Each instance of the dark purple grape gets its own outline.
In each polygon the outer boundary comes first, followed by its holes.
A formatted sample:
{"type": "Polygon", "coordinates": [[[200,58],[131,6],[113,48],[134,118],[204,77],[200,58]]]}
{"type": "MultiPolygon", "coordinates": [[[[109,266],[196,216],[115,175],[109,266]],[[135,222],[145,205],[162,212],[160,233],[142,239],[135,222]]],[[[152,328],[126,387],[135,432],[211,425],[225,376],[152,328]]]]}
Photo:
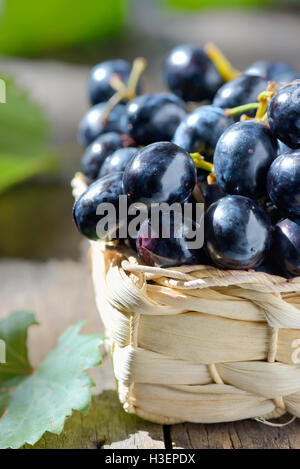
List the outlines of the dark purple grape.
{"type": "Polygon", "coordinates": [[[281,276],[282,274],[278,266],[271,257],[272,256],[268,255],[264,262],[254,269],[254,270],[258,272],[262,272],[270,275],[274,275],[281,276]]]}
{"type": "Polygon", "coordinates": [[[273,161],[277,157],[278,149],[277,141],[268,127],[256,121],[242,121],[234,124],[227,129],[220,138],[217,144],[214,156],[214,169],[219,184],[223,191],[229,194],[233,194],[242,195],[253,198],[259,198],[266,194],[266,179],[268,170],[273,161]]]}
{"type": "Polygon", "coordinates": [[[96,138],[105,133],[112,132],[124,132],[124,122],[126,106],[120,104],[115,107],[111,112],[108,117],[104,122],[102,119],[102,115],[106,108],[105,102],[100,104],[96,105],[90,109],[80,123],[77,137],[80,144],[84,146],[87,146],[93,142],[96,138]]]}
{"type": "Polygon", "coordinates": [[[246,197],[240,196],[226,196],[211,205],[206,214],[205,221],[205,242],[206,248],[213,262],[217,267],[227,269],[248,269],[256,267],[263,262],[268,252],[271,239],[271,226],[268,218],[264,211],[252,200],[246,197]]]}
{"type": "Polygon", "coordinates": [[[210,184],[207,183],[207,178],[203,181],[199,181],[199,178],[197,178],[197,187],[198,187],[201,194],[202,194],[203,202],[205,205],[205,209],[208,209],[213,203],[227,195],[223,191],[218,183],[210,184]]]}
{"type": "Polygon", "coordinates": [[[124,172],[128,163],[134,156],[139,150],[135,147],[128,147],[126,148],[119,148],[113,153],[105,159],[100,169],[98,177],[100,178],[105,176],[108,174],[115,172],[124,172]]]}
{"type": "Polygon", "coordinates": [[[89,94],[89,98],[92,105],[108,101],[115,92],[115,90],[110,86],[109,82],[113,74],[114,76],[116,73],[126,86],[128,84],[128,80],[131,72],[132,65],[128,62],[124,60],[119,59],[103,62],[97,65],[91,70],[88,87],[89,94]]]}
{"type": "Polygon", "coordinates": [[[136,243],[138,253],[144,263],[150,266],[163,267],[170,267],[185,264],[202,264],[202,242],[198,248],[193,249],[189,244],[191,240],[188,234],[191,227],[194,231],[201,230],[199,225],[193,224],[190,226],[180,217],[179,226],[175,228],[174,218],[168,214],[163,214],[160,218],[160,225],[158,228],[153,226],[151,219],[146,220],[142,225],[139,231],[136,243]],[[170,226],[170,236],[165,238],[162,231],[165,226],[170,226]]]}
{"type": "Polygon", "coordinates": [[[300,80],[297,84],[285,86],[273,96],[268,107],[268,117],[270,128],[276,137],[288,146],[294,149],[300,148],[300,80]]]}
{"type": "Polygon", "coordinates": [[[92,184],[87,189],[76,202],[73,209],[73,217],[78,230],[82,234],[93,241],[99,239],[99,235],[104,238],[106,233],[97,232],[97,224],[104,217],[96,213],[98,205],[105,203],[110,203],[116,208],[116,223],[112,227],[112,231],[106,234],[111,237],[115,237],[117,232],[118,226],[120,222],[118,210],[119,206],[119,196],[123,194],[123,190],[122,181],[123,173],[115,173],[107,176],[96,181],[92,184]]]}
{"type": "Polygon", "coordinates": [[[195,166],[193,161],[189,154],[175,144],[168,142],[157,142],[146,147],[138,152],[126,167],[123,180],[124,188],[124,193],[128,194],[132,198],[133,202],[142,202],[146,204],[165,202],[171,204],[174,202],[183,203],[191,194],[195,185],[196,175],[195,166]]]}
{"type": "Polygon", "coordinates": [[[126,137],[120,133],[111,132],[102,135],[94,141],[91,145],[87,147],[82,159],[82,171],[89,179],[94,180],[98,177],[99,172],[104,160],[116,150],[125,146],[126,144],[126,137]]]}
{"type": "Polygon", "coordinates": [[[181,98],[185,101],[194,101],[199,102],[203,100],[211,100],[214,96],[216,92],[224,82],[212,61],[208,57],[206,53],[201,48],[191,45],[181,45],[172,50],[165,62],[164,73],[165,80],[171,91],[181,98]]]}
{"type": "Polygon", "coordinates": [[[275,206],[273,206],[267,210],[268,215],[269,215],[272,226],[276,225],[276,224],[284,218],[285,218],[284,213],[279,209],[275,206]]]}
{"type": "Polygon", "coordinates": [[[233,122],[233,120],[225,115],[223,109],[213,106],[203,106],[198,108],[186,117],[180,124],[175,133],[172,141],[179,146],[188,152],[198,152],[207,159],[212,158],[217,142],[222,134],[233,122]]]}
{"type": "Polygon", "coordinates": [[[272,253],[274,258],[278,265],[285,275],[290,276],[300,276],[300,226],[290,219],[286,219],[277,224],[273,234],[272,253]]]}
{"type": "MultiPolygon", "coordinates": [[[[259,94],[267,88],[268,82],[262,78],[255,76],[247,75],[243,75],[226,83],[219,89],[214,98],[213,105],[224,109],[237,107],[245,104],[257,101],[259,94]]],[[[254,117],[255,115],[255,110],[246,111],[247,116],[254,117]]],[[[239,121],[240,115],[236,115],[235,119],[239,121]]]]}
{"type": "Polygon", "coordinates": [[[282,83],[292,81],[300,77],[300,73],[296,69],[285,63],[279,61],[275,62],[263,61],[257,61],[244,71],[244,75],[251,75],[258,76],[268,81],[275,81],[278,83],[282,83]]]}
{"type": "Polygon", "coordinates": [[[278,141],[279,148],[278,152],[278,156],[279,155],[292,152],[294,150],[292,149],[279,140],[278,141]]]}
{"type": "Polygon", "coordinates": [[[126,132],[135,140],[138,145],[146,145],[160,141],[170,141],[172,138],[177,127],[186,116],[185,103],[172,93],[158,93],[150,95],[149,94],[138,97],[128,103],[126,113],[126,132]]]}
{"type": "Polygon", "coordinates": [[[293,217],[293,216],[300,217],[300,150],[296,150],[296,151],[278,156],[269,169],[267,180],[267,187],[270,198],[279,209],[293,217]]]}

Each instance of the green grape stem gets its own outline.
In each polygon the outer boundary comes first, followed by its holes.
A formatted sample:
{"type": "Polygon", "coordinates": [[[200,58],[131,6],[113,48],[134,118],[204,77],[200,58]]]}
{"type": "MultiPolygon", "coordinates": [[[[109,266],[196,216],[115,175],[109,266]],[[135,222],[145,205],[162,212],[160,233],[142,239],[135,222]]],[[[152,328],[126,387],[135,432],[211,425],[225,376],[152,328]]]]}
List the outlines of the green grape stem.
{"type": "Polygon", "coordinates": [[[106,122],[109,116],[112,111],[118,104],[124,100],[124,99],[128,101],[134,99],[137,94],[137,87],[141,76],[145,70],[147,66],[147,62],[144,58],[136,58],[133,62],[132,69],[129,77],[127,87],[117,74],[113,75],[110,80],[110,85],[116,92],[108,101],[105,109],[101,117],[101,122],[106,122]]]}
{"type": "Polygon", "coordinates": [[[196,168],[205,170],[211,173],[214,171],[214,166],[212,163],[205,161],[204,157],[199,153],[190,153],[190,155],[192,158],[194,162],[196,168]]]}
{"type": "Polygon", "coordinates": [[[225,115],[229,117],[232,117],[236,115],[245,113],[250,110],[256,109],[257,110],[259,106],[259,103],[257,102],[253,102],[251,103],[250,103],[239,106],[232,108],[226,109],[225,111],[225,115]]]}
{"type": "Polygon", "coordinates": [[[209,58],[214,64],[222,78],[226,82],[230,81],[240,76],[241,72],[235,69],[221,51],[215,44],[211,43],[207,43],[204,48],[204,50],[209,58]]]}

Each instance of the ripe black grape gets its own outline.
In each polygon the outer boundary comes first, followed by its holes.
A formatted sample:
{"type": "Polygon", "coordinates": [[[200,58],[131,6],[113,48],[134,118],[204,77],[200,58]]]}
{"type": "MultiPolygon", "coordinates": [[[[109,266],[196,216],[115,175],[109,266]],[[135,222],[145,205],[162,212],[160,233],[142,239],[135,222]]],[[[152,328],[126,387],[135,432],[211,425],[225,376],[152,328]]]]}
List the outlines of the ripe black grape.
{"type": "Polygon", "coordinates": [[[81,121],[79,126],[77,139],[82,146],[87,146],[93,142],[96,138],[105,133],[110,132],[123,132],[124,130],[125,105],[118,104],[110,113],[107,118],[103,120],[103,114],[106,108],[106,103],[101,103],[96,105],[90,109],[81,121]]]}
{"type": "Polygon", "coordinates": [[[300,148],[300,80],[298,83],[291,85],[285,86],[274,95],[268,107],[268,117],[270,128],[276,137],[288,146],[294,149],[300,148]]]}
{"type": "Polygon", "coordinates": [[[203,106],[196,109],[183,120],[177,129],[175,133],[172,141],[179,146],[188,152],[198,152],[208,159],[212,158],[217,142],[222,134],[233,122],[233,120],[225,115],[223,109],[213,106],[203,106]]]}
{"type": "Polygon", "coordinates": [[[300,217],[300,150],[295,151],[278,156],[269,169],[267,180],[267,187],[269,195],[274,204],[285,213],[286,213],[293,217],[300,217]]]}
{"type": "Polygon", "coordinates": [[[268,252],[271,239],[271,226],[268,218],[264,211],[251,199],[241,196],[226,196],[211,205],[206,214],[205,221],[205,241],[207,251],[213,262],[217,267],[227,269],[250,269],[262,263],[268,252]]]}
{"type": "Polygon", "coordinates": [[[279,140],[278,141],[279,148],[278,152],[278,156],[279,155],[286,153],[289,153],[293,151],[292,149],[279,140]]]}
{"type": "Polygon", "coordinates": [[[211,100],[214,96],[216,92],[224,82],[212,61],[208,57],[206,53],[201,48],[190,45],[181,45],[172,50],[165,62],[164,72],[165,80],[171,91],[181,98],[185,101],[194,101],[199,102],[205,100],[211,100]]]}
{"type": "Polygon", "coordinates": [[[117,74],[118,76],[125,85],[127,85],[131,70],[132,67],[130,63],[124,60],[120,59],[116,59],[103,62],[97,65],[91,70],[88,87],[89,94],[89,98],[92,105],[108,101],[115,92],[115,91],[110,85],[110,80],[113,75],[117,74]]]}
{"type": "Polygon", "coordinates": [[[272,251],[274,254],[274,258],[283,273],[288,276],[300,276],[300,226],[290,219],[286,219],[277,224],[273,236],[272,251]]]}
{"type": "Polygon", "coordinates": [[[218,182],[222,189],[227,193],[247,196],[257,199],[266,194],[266,179],[268,170],[273,160],[277,157],[278,149],[278,143],[268,127],[263,124],[256,121],[242,121],[234,124],[227,129],[220,138],[217,144],[214,156],[214,167],[218,182]]]}
{"type": "Polygon", "coordinates": [[[158,142],[144,148],[137,153],[129,163],[126,168],[123,181],[124,185],[124,193],[128,194],[134,202],[142,202],[146,204],[165,202],[171,204],[175,202],[183,203],[191,194],[195,185],[196,175],[194,162],[188,153],[173,143],[167,142],[158,142]]]}
{"type": "MultiPolygon", "coordinates": [[[[260,77],[248,75],[243,75],[226,83],[219,89],[214,98],[213,105],[224,109],[237,107],[252,102],[256,102],[260,93],[266,89],[268,85],[267,81],[260,77]]],[[[254,117],[255,114],[255,110],[246,111],[247,116],[254,117]]],[[[240,115],[236,115],[236,119],[239,119],[240,115]]]]}
{"type": "Polygon", "coordinates": [[[170,141],[172,138],[177,127],[186,115],[185,105],[183,101],[173,94],[169,93],[159,93],[140,96],[129,102],[126,111],[126,132],[135,140],[138,145],[146,145],[160,141],[170,141]]]}
{"type": "Polygon", "coordinates": [[[87,189],[76,202],[73,209],[73,217],[78,230],[82,234],[86,237],[92,240],[100,239],[97,232],[97,225],[102,217],[96,213],[98,206],[103,203],[111,203],[116,209],[117,216],[116,219],[116,223],[112,228],[111,236],[116,235],[119,221],[118,216],[119,196],[123,194],[123,190],[122,181],[123,173],[115,173],[107,176],[96,181],[92,184],[87,189]]]}
{"type": "Polygon", "coordinates": [[[125,146],[126,142],[123,135],[114,132],[110,132],[102,135],[98,138],[90,145],[87,148],[83,156],[81,164],[83,173],[91,180],[95,180],[97,177],[104,160],[116,150],[125,146]]]}
{"type": "Polygon", "coordinates": [[[108,174],[115,172],[124,172],[128,163],[133,157],[137,153],[138,149],[135,147],[129,147],[125,148],[119,148],[113,153],[105,159],[100,169],[98,177],[100,178],[105,176],[108,174]]]}
{"type": "MultiPolygon", "coordinates": [[[[202,257],[203,251],[201,248],[190,248],[188,242],[187,233],[190,228],[181,217],[179,223],[179,227],[175,228],[174,218],[168,214],[162,214],[160,218],[160,223],[159,230],[155,230],[149,219],[143,223],[139,231],[136,243],[137,250],[141,258],[146,265],[161,267],[169,267],[187,264],[199,264],[203,261],[202,257]],[[163,227],[169,224],[170,230],[170,236],[167,238],[162,237],[163,227]]],[[[200,226],[193,225],[193,230],[200,229],[200,226]]]]}
{"type": "Polygon", "coordinates": [[[300,77],[300,73],[296,69],[285,63],[279,61],[275,62],[263,61],[257,61],[247,68],[244,72],[245,75],[251,75],[258,76],[268,81],[274,81],[278,83],[290,82],[300,77]]]}

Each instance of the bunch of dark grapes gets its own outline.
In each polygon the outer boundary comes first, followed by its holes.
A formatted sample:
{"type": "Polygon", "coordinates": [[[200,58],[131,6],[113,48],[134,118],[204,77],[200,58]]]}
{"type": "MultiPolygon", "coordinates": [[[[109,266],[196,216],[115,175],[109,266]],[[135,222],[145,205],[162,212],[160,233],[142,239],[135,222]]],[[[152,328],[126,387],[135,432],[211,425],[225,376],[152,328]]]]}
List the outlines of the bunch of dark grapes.
{"type": "Polygon", "coordinates": [[[89,239],[124,244],[134,249],[142,262],[150,266],[169,267],[190,264],[213,265],[221,269],[250,269],[289,277],[300,276],[300,73],[285,63],[261,61],[251,65],[243,72],[236,71],[214,44],[208,44],[203,48],[191,45],[182,45],[172,50],[165,61],[163,73],[168,90],[153,94],[143,93],[142,76],[147,62],[140,57],[131,64],[121,59],[103,62],[92,69],[88,86],[88,91],[91,107],[79,125],[78,140],[85,148],[82,160],[82,169],[88,188],[74,204],[73,215],[78,230],[89,239]],[[193,246],[190,240],[191,227],[203,228],[204,244],[193,246]],[[115,207],[115,217],[99,228],[99,223],[104,221],[105,211],[98,208],[108,203],[115,207]],[[124,236],[124,229],[136,222],[137,236],[124,236]],[[128,210],[125,220],[120,212],[120,195],[128,210]],[[152,209],[160,206],[158,225],[154,225],[152,209]],[[198,203],[202,203],[206,213],[199,218],[198,203]],[[186,219],[184,208],[187,203],[193,208],[186,219]],[[144,208],[143,217],[136,221],[133,216],[141,213],[141,203],[144,208]],[[172,204],[182,208],[182,212],[170,211],[172,204]],[[181,221],[179,231],[176,222],[181,221]],[[169,230],[166,237],[165,230],[167,225],[169,230]]]}

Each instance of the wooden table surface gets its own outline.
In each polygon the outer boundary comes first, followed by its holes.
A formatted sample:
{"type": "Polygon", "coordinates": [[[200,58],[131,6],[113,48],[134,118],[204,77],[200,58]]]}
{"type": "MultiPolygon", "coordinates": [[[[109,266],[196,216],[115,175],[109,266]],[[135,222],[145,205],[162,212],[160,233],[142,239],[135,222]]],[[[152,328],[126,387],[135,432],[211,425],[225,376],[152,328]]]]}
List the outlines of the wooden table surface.
{"type": "MultiPolygon", "coordinates": [[[[124,412],[116,396],[114,379],[109,359],[103,351],[104,356],[102,365],[91,372],[96,384],[95,393],[89,415],[83,416],[76,411],[67,421],[63,433],[59,436],[47,433],[33,448],[77,448],[98,449],[145,448],[149,449],[176,448],[194,449],[211,448],[237,449],[242,448],[300,448],[300,421],[297,420],[289,426],[282,428],[269,427],[251,420],[226,424],[215,424],[205,425],[188,423],[170,426],[163,426],[149,423],[124,412]]],[[[58,336],[71,324],[83,318],[88,318],[89,322],[85,329],[86,332],[104,332],[94,304],[92,288],[87,263],[68,260],[62,261],[33,262],[8,260],[0,263],[0,318],[16,310],[24,309],[35,313],[40,325],[31,329],[29,335],[30,356],[34,365],[39,364],[46,354],[55,346],[58,336]]]]}

